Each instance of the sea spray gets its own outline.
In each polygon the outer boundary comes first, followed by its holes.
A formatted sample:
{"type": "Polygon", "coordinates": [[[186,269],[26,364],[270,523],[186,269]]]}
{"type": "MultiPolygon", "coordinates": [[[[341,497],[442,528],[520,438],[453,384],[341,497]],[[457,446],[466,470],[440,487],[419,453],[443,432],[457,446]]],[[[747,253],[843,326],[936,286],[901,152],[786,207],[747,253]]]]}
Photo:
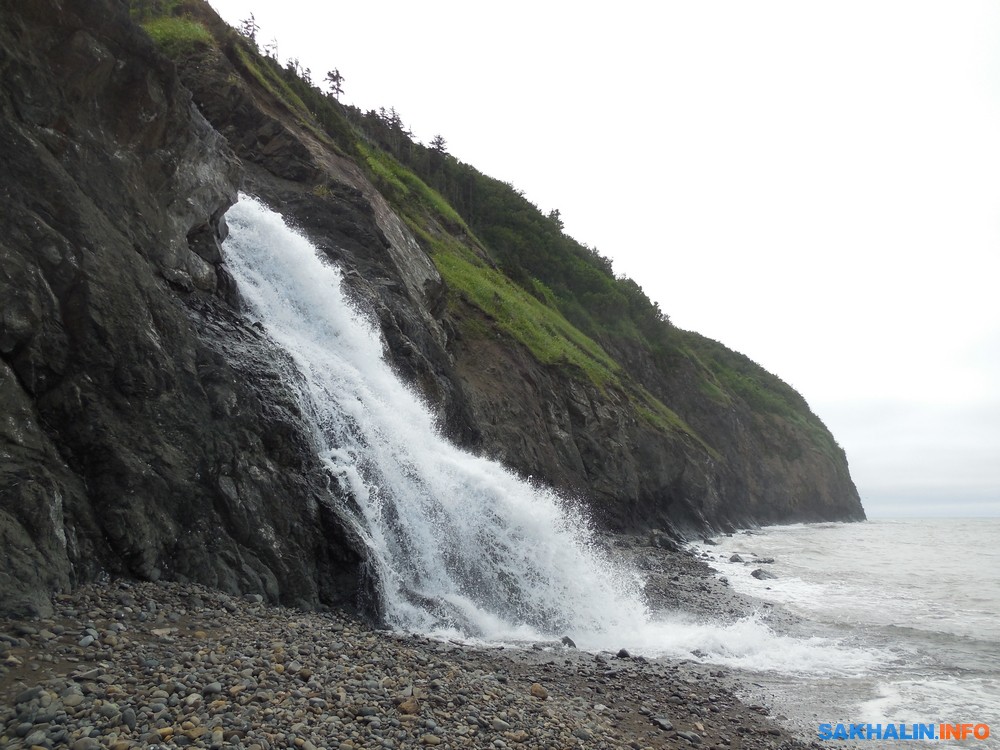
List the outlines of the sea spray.
{"type": "Polygon", "coordinates": [[[225,245],[226,259],[246,301],[269,335],[291,355],[301,376],[289,378],[314,426],[316,447],[330,472],[353,499],[352,511],[376,569],[385,619],[395,627],[492,639],[534,639],[570,633],[581,643],[602,642],[648,621],[639,576],[614,564],[597,546],[581,514],[553,492],[524,481],[496,463],[459,450],[440,435],[431,412],[384,362],[381,336],[345,295],[338,268],[323,260],[308,240],[288,228],[280,216],[250,198],[242,197],[226,216],[231,230],[225,245]]]}

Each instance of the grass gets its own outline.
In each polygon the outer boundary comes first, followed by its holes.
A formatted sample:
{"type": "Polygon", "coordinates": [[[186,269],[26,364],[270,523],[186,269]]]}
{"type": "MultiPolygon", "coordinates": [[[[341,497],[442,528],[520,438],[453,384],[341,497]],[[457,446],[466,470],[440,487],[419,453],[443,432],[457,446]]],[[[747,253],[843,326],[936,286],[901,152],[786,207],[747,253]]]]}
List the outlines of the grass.
{"type": "Polygon", "coordinates": [[[199,22],[188,17],[164,16],[147,21],[142,24],[145,30],[161,50],[170,57],[186,54],[200,47],[211,47],[214,43],[214,38],[205,26],[199,22]]]}
{"type": "Polygon", "coordinates": [[[397,175],[398,170],[393,167],[393,160],[380,150],[370,148],[364,144],[358,142],[357,147],[377,185],[381,189],[390,194],[389,197],[401,202],[410,199],[410,190],[404,182],[397,175]]]}
{"type": "Polygon", "coordinates": [[[243,44],[236,44],[235,49],[240,62],[259,84],[273,96],[284,104],[290,111],[301,119],[307,121],[311,119],[311,114],[302,100],[288,85],[282,78],[269,68],[268,64],[258,65],[243,44]]]}
{"type": "Polygon", "coordinates": [[[574,370],[600,388],[613,384],[620,385],[620,367],[595,342],[568,323],[559,312],[549,307],[486,263],[458,241],[447,235],[434,237],[424,228],[411,224],[412,228],[432,250],[431,255],[436,266],[451,290],[488,315],[499,329],[526,347],[538,361],[544,364],[561,366],[574,370]]]}
{"type": "Polygon", "coordinates": [[[700,386],[703,392],[710,396],[731,394],[745,402],[751,409],[760,414],[769,414],[801,430],[816,449],[835,462],[842,460],[843,452],[832,435],[819,418],[813,414],[800,394],[778,378],[744,356],[697,334],[686,333],[686,353],[699,364],[707,378],[700,386]]]}
{"type": "MultiPolygon", "coordinates": [[[[449,288],[486,314],[499,329],[526,347],[540,363],[567,367],[600,388],[612,384],[621,385],[620,367],[598,344],[575,327],[557,310],[552,292],[540,282],[532,285],[533,294],[490,265],[450,232],[458,230],[471,237],[471,232],[463,219],[441,195],[388,153],[363,141],[355,145],[376,184],[402,212],[409,227],[421,240],[449,288]],[[428,228],[434,224],[445,228],[442,232],[428,228]]],[[[469,333],[488,335],[488,331],[478,329],[469,333]]]]}
{"type": "MultiPolygon", "coordinates": [[[[471,233],[464,221],[443,197],[385,151],[359,141],[357,148],[376,183],[402,211],[410,228],[430,250],[431,258],[450,289],[481,310],[495,322],[498,328],[525,346],[540,363],[571,367],[599,387],[620,383],[620,368],[598,344],[570,324],[555,308],[552,292],[539,282],[534,295],[488,264],[463,243],[447,232],[431,232],[425,219],[428,215],[445,227],[471,233]]],[[[477,331],[485,336],[487,331],[477,331]]]]}
{"type": "MultiPolygon", "coordinates": [[[[620,367],[599,345],[568,322],[556,308],[551,290],[537,282],[534,295],[487,263],[467,246],[447,232],[431,232],[425,219],[429,215],[440,225],[471,234],[464,220],[441,195],[385,151],[359,141],[357,148],[377,184],[402,210],[410,228],[430,250],[431,258],[450,289],[489,316],[499,329],[526,347],[538,361],[544,364],[568,367],[601,388],[609,384],[620,385],[620,367]]],[[[474,333],[488,335],[488,331],[477,329],[474,333]]]]}
{"type": "Polygon", "coordinates": [[[317,120],[316,116],[275,67],[277,63],[271,59],[262,57],[248,49],[244,41],[234,45],[237,61],[252,78],[287,109],[299,123],[322,143],[341,154],[341,150],[337,145],[335,136],[326,130],[317,120]]]}
{"type": "Polygon", "coordinates": [[[469,231],[464,220],[444,198],[416,175],[383,150],[358,142],[356,147],[380,187],[384,187],[393,193],[396,199],[405,203],[416,204],[451,227],[469,231]]]}

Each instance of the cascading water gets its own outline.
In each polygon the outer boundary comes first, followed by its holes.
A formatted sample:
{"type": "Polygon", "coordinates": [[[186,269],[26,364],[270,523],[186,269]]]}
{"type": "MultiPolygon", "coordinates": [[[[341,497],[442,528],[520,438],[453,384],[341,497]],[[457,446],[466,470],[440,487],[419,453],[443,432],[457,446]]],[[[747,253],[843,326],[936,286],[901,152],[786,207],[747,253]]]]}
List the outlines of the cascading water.
{"type": "Polygon", "coordinates": [[[749,670],[850,679],[870,673],[884,657],[879,652],[845,645],[835,638],[775,633],[758,613],[728,622],[707,621],[677,613],[648,614],[642,598],[642,580],[616,564],[596,546],[584,518],[553,493],[521,480],[497,464],[459,450],[440,437],[430,411],[395,375],[383,360],[383,346],[378,332],[344,296],[339,269],[324,261],[309,242],[286,227],[280,215],[243,196],[227,215],[231,233],[224,245],[225,257],[253,314],[293,360],[298,372],[289,373],[288,385],[298,389],[301,407],[313,425],[315,444],[331,475],[351,500],[344,509],[367,544],[379,587],[383,614],[391,626],[441,636],[498,641],[531,641],[569,634],[583,648],[594,650],[627,647],[631,653],[708,661],[749,670]]]}
{"type": "Polygon", "coordinates": [[[774,632],[758,614],[730,622],[706,622],[675,613],[649,614],[643,602],[641,578],[616,564],[598,548],[584,518],[551,492],[521,480],[497,464],[463,452],[442,439],[426,406],[398,379],[383,359],[383,345],[376,328],[346,299],[339,270],[322,259],[310,242],[286,227],[280,215],[243,196],[227,215],[231,233],[224,244],[226,260],[252,313],[294,360],[298,372],[289,374],[288,385],[298,388],[301,407],[313,425],[315,445],[331,474],[353,502],[345,510],[366,542],[379,584],[383,615],[391,626],[436,635],[499,641],[539,640],[567,634],[584,649],[628,649],[634,653],[690,658],[693,652],[714,663],[759,670],[829,674],[863,671],[876,656],[822,637],[799,638],[774,632]]]}
{"type": "Polygon", "coordinates": [[[619,568],[596,548],[584,519],[556,495],[525,482],[497,464],[457,449],[439,435],[430,411],[384,363],[381,336],[344,296],[339,269],[322,260],[310,242],[287,228],[279,215],[243,196],[227,215],[231,233],[225,243],[226,260],[245,298],[270,335],[291,354],[302,376],[298,381],[303,410],[312,417],[317,448],[333,476],[356,501],[352,512],[377,570],[384,615],[392,626],[429,632],[449,632],[490,639],[534,639],[569,633],[582,644],[604,644],[609,634],[630,629],[648,620],[637,575],[619,568]]]}

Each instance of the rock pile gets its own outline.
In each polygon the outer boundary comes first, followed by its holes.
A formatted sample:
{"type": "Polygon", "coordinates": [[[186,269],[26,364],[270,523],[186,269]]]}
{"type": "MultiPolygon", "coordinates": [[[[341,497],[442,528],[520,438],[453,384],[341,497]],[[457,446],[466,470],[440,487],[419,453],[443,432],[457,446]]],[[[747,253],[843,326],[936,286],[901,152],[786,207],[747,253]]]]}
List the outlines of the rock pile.
{"type": "Polygon", "coordinates": [[[378,630],[345,613],[311,613],[267,606],[257,596],[239,599],[195,585],[122,582],[91,586],[54,599],[54,617],[31,621],[0,621],[0,747],[19,749],[126,750],[133,748],[240,748],[256,750],[339,748],[625,748],[661,747],[788,748],[800,746],[760,714],[737,702],[723,674],[692,663],[665,664],[547,645],[524,649],[480,648],[378,630]]]}

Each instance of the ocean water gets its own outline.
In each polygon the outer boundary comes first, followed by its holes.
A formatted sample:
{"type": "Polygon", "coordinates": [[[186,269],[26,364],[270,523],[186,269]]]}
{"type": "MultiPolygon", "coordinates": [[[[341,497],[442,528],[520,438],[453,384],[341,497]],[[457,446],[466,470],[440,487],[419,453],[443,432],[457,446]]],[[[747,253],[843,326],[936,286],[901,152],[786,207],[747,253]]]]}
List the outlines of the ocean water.
{"type": "MultiPolygon", "coordinates": [[[[717,546],[698,545],[698,549],[735,590],[780,607],[797,616],[795,625],[773,625],[775,635],[818,646],[820,652],[801,651],[793,662],[762,663],[746,671],[749,679],[802,734],[815,737],[818,723],[989,724],[993,734],[988,740],[934,741],[933,747],[1000,747],[1000,519],[875,520],[862,523],[777,526],[715,539],[717,546]],[[838,664],[821,651],[842,648],[845,660],[838,664]],[[774,580],[758,580],[750,575],[759,568],[775,574],[774,580]],[[735,553],[748,562],[729,562],[735,553]],[[773,564],[757,563],[762,558],[774,558],[773,564]]],[[[913,741],[858,743],[873,747],[913,747],[913,741]]]]}
{"type": "MultiPolygon", "coordinates": [[[[817,723],[989,723],[1000,739],[1000,647],[1000,521],[915,521],[775,527],[719,539],[719,545],[700,549],[733,587],[761,602],[760,610],[726,622],[679,613],[650,611],[644,600],[642,576],[604,552],[575,504],[484,459],[455,448],[440,436],[431,411],[384,362],[384,345],[376,327],[342,288],[341,273],[277,214],[244,195],[227,215],[231,232],[222,249],[252,315],[296,365],[287,377],[313,427],[313,441],[342,500],[341,512],[366,542],[387,625],[398,629],[475,642],[523,644],[570,635],[582,649],[618,651],[722,665],[735,670],[805,736],[815,735],[817,723]],[[728,562],[734,554],[773,558],[774,581],[758,581],[749,575],[756,566],[728,562]],[[797,616],[794,622],[772,615],[778,605],[797,616]]],[[[975,746],[1000,746],[994,738],[975,746]]]]}

